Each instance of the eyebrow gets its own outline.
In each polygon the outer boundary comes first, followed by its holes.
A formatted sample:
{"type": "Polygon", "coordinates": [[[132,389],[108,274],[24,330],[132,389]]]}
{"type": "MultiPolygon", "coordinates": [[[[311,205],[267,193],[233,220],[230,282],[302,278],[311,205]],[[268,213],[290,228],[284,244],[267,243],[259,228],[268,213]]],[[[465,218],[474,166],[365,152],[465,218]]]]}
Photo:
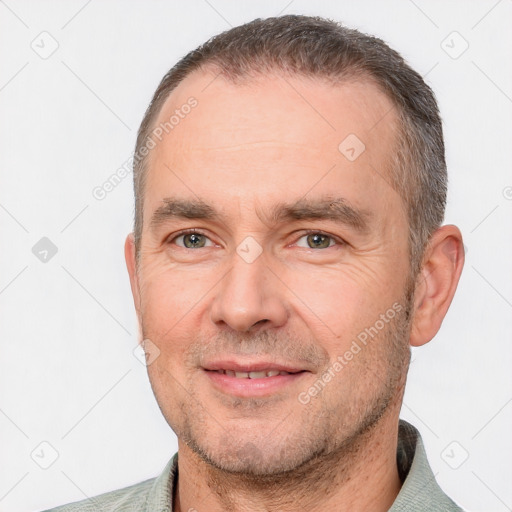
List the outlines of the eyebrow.
{"type": "MultiPolygon", "coordinates": [[[[345,198],[337,197],[338,198],[300,199],[293,203],[279,203],[274,205],[266,212],[262,210],[256,212],[259,218],[267,224],[274,225],[297,220],[330,220],[340,224],[348,226],[363,234],[368,231],[372,214],[368,211],[355,208],[345,198]]],[[[212,206],[200,200],[196,200],[176,198],[164,198],[161,205],[153,212],[150,222],[151,229],[155,230],[168,221],[174,219],[200,219],[223,222],[227,219],[212,206]]]]}
{"type": "Polygon", "coordinates": [[[271,208],[269,218],[270,222],[276,224],[294,220],[330,220],[350,227],[360,232],[367,232],[369,228],[369,223],[371,216],[370,212],[358,209],[353,206],[344,198],[322,198],[318,199],[301,199],[291,204],[280,203],[271,208]]]}
{"type": "Polygon", "coordinates": [[[162,224],[171,219],[195,219],[220,220],[220,216],[213,207],[199,200],[192,200],[172,198],[164,198],[161,205],[153,212],[150,222],[151,229],[156,229],[162,224]]]}

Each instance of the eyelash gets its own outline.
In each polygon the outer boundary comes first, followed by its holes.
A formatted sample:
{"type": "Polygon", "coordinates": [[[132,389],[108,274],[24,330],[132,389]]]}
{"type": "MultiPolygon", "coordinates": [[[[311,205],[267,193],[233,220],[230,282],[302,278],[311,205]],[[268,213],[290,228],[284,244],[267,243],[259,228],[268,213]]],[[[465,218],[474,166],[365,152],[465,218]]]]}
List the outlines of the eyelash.
{"type": "MultiPolygon", "coordinates": [[[[299,240],[304,237],[313,234],[317,234],[329,237],[331,239],[336,243],[334,244],[341,246],[346,245],[346,242],[341,239],[323,231],[308,229],[310,230],[304,230],[303,234],[299,238],[299,240]]],[[[190,234],[196,234],[204,236],[209,239],[207,235],[201,231],[193,228],[180,231],[174,235],[172,239],[168,241],[170,243],[174,242],[178,238],[185,235],[190,234]]],[[[197,250],[195,249],[189,249],[185,247],[181,248],[191,250],[197,250]]],[[[314,250],[312,247],[307,249],[314,250]]],[[[330,246],[326,248],[330,248],[334,246],[330,246]]]]}

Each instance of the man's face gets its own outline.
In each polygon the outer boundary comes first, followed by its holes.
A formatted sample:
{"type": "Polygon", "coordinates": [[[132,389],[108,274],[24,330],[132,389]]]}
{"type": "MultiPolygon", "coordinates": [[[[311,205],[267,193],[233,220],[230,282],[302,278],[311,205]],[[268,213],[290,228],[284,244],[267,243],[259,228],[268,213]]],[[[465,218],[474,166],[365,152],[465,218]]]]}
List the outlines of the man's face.
{"type": "Polygon", "coordinates": [[[297,468],[314,457],[348,447],[358,434],[377,422],[387,407],[398,409],[409,357],[406,289],[409,275],[407,221],[401,199],[390,185],[389,167],[395,140],[396,115],[389,100],[371,84],[349,83],[335,87],[315,80],[271,76],[235,85],[209,73],[193,73],[167,99],[155,126],[168,121],[177,109],[181,114],[171,130],[151,152],[145,195],[140,267],[137,276],[131,275],[144,338],[161,353],[147,368],[160,409],[179,438],[180,450],[187,449],[218,468],[255,474],[270,474],[297,468]],[[192,95],[198,101],[194,109],[182,108],[192,95]]]}

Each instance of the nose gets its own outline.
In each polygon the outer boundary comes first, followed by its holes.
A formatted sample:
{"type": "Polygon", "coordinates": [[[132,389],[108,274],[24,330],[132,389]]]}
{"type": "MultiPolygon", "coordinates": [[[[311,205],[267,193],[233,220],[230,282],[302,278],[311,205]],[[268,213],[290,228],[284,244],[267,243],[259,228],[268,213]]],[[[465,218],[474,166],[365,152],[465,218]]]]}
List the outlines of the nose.
{"type": "Polygon", "coordinates": [[[231,269],[215,288],[216,292],[211,307],[211,320],[220,328],[227,327],[240,332],[254,331],[260,328],[276,328],[285,324],[288,317],[288,310],[286,306],[283,285],[270,269],[263,254],[251,263],[246,262],[235,252],[233,256],[231,269]]]}

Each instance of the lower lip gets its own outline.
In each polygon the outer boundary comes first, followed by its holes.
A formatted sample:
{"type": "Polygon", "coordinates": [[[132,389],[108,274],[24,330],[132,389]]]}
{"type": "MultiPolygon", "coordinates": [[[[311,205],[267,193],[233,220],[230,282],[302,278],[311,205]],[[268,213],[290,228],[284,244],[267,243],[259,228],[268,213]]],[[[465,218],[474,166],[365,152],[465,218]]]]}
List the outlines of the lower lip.
{"type": "Polygon", "coordinates": [[[241,397],[259,397],[271,395],[301,380],[308,372],[301,372],[285,375],[280,375],[255,379],[233,377],[216,371],[204,370],[206,374],[216,388],[223,392],[241,397]]]}

